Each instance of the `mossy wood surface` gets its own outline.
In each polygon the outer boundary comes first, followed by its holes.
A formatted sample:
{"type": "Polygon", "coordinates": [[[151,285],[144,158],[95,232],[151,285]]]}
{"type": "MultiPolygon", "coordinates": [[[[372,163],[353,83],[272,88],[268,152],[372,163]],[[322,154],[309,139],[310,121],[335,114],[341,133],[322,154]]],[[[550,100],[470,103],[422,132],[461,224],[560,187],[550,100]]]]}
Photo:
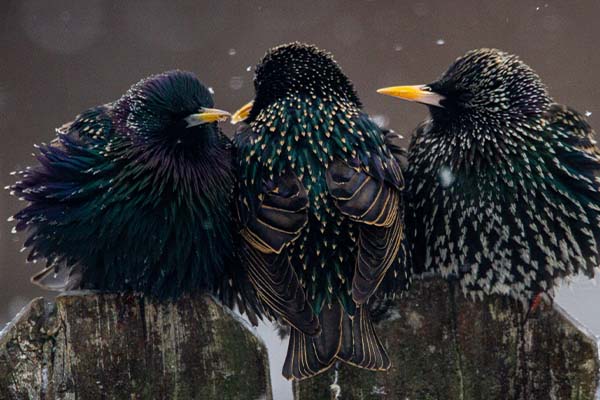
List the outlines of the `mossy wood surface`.
{"type": "Polygon", "coordinates": [[[264,345],[235,317],[207,296],[182,299],[175,303],[159,305],[137,297],[121,295],[103,295],[74,292],[58,296],[55,303],[50,303],[41,298],[33,300],[0,335],[0,399],[203,399],[271,399],[271,392],[267,351],[264,345]]]}
{"type": "Polygon", "coordinates": [[[424,282],[417,282],[408,295],[396,300],[389,319],[375,326],[394,364],[388,372],[371,372],[341,365],[337,372],[337,384],[334,370],[294,385],[295,400],[337,399],[466,400],[503,400],[512,399],[535,400],[595,400],[599,374],[598,352],[595,339],[576,326],[557,305],[542,304],[523,325],[524,315],[522,308],[498,297],[472,303],[441,279],[424,282]]]}

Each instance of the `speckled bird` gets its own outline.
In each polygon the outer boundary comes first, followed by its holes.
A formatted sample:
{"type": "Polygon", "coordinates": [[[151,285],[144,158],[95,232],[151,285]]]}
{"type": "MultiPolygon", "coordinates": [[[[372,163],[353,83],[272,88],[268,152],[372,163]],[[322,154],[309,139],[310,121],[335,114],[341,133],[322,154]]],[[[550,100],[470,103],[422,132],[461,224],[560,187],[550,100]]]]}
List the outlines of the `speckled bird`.
{"type": "Polygon", "coordinates": [[[218,130],[217,122],[228,117],[228,113],[214,108],[211,93],[191,72],[171,71],[144,79],[130,88],[121,98],[111,103],[91,108],[57,130],[57,137],[49,144],[39,145],[38,164],[17,173],[20,180],[10,187],[14,195],[30,203],[12,218],[17,222],[14,231],[28,231],[24,249],[30,249],[28,260],[47,259],[47,267],[31,279],[34,283],[51,290],[88,289],[117,292],[138,292],[159,298],[175,298],[184,293],[206,290],[230,299],[236,298],[237,293],[226,293],[234,269],[230,204],[233,190],[230,141],[218,130]]]}
{"type": "Polygon", "coordinates": [[[438,80],[426,85],[380,88],[380,93],[427,104],[432,117],[419,125],[409,147],[407,178],[407,227],[412,245],[414,264],[418,272],[433,271],[460,283],[462,290],[476,299],[489,294],[506,295],[531,305],[540,293],[550,293],[560,279],[579,272],[592,277],[597,264],[600,233],[600,155],[593,139],[594,133],[582,115],[572,109],[554,102],[536,73],[516,56],[495,49],[478,49],[458,58],[438,80]]]}
{"type": "Polygon", "coordinates": [[[238,208],[242,241],[241,253],[259,298],[270,312],[292,327],[283,375],[289,379],[299,380],[322,372],[338,360],[372,370],[386,370],[390,365],[389,358],[376,335],[369,316],[368,302],[392,266],[396,264],[403,237],[403,177],[398,163],[385,143],[383,133],[361,109],[361,103],[352,85],[329,54],[309,45],[294,43],[271,49],[257,66],[254,81],[255,99],[237,112],[231,120],[244,120],[234,139],[237,154],[239,185],[238,208]]]}

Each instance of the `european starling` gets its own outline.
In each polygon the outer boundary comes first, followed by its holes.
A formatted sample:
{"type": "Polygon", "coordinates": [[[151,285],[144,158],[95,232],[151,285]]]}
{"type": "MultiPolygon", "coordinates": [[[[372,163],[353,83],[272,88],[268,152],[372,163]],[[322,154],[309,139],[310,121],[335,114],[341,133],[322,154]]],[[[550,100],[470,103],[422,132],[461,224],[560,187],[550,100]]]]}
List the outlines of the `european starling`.
{"type": "Polygon", "coordinates": [[[29,236],[24,246],[30,249],[28,260],[47,259],[47,268],[32,278],[33,283],[52,290],[85,289],[122,292],[139,292],[160,298],[174,298],[183,293],[204,290],[230,297],[230,293],[224,293],[222,282],[231,279],[234,266],[230,207],[233,191],[230,142],[218,129],[216,122],[228,118],[228,113],[214,108],[210,91],[190,72],[172,71],[144,79],[130,88],[121,98],[111,103],[91,108],[57,130],[57,137],[49,144],[39,145],[38,165],[19,172],[20,180],[10,188],[14,194],[30,204],[15,215],[16,231],[27,230],[29,236]]]}
{"type": "Polygon", "coordinates": [[[238,111],[231,121],[246,120],[233,139],[237,151],[239,184],[238,207],[242,239],[241,254],[247,268],[249,278],[265,307],[292,327],[283,375],[289,379],[302,379],[326,370],[337,360],[373,370],[386,370],[391,363],[372,326],[367,303],[398,256],[403,236],[403,179],[399,165],[384,141],[384,134],[361,109],[361,103],[352,85],[329,54],[309,45],[293,43],[271,49],[257,66],[254,82],[256,99],[238,111]]]}
{"type": "Polygon", "coordinates": [[[429,106],[431,117],[419,125],[409,147],[407,178],[407,234],[412,244],[414,264],[418,272],[433,271],[452,279],[458,279],[463,291],[476,299],[491,293],[506,295],[528,304],[537,294],[550,292],[560,278],[582,272],[592,277],[598,262],[598,240],[600,236],[600,182],[597,177],[600,169],[600,157],[593,138],[594,132],[579,112],[553,102],[537,74],[515,56],[493,49],[480,49],[469,52],[455,61],[439,79],[428,85],[381,88],[380,93],[423,103],[429,106]]]}

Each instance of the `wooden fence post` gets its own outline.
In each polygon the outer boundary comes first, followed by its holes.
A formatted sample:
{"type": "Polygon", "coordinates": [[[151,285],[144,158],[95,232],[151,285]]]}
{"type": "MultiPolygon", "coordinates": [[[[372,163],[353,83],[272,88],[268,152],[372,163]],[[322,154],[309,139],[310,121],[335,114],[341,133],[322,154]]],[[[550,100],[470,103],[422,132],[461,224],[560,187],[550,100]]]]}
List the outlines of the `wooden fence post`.
{"type": "Polygon", "coordinates": [[[375,326],[394,364],[388,372],[371,372],[345,366],[339,366],[336,385],[332,385],[336,378],[334,370],[294,385],[295,400],[331,399],[458,400],[505,400],[509,399],[536,400],[591,400],[596,398],[599,373],[598,351],[595,338],[578,328],[559,307],[544,304],[523,324],[524,316],[521,308],[499,297],[493,297],[477,302],[470,301],[443,280],[418,281],[408,294],[395,301],[389,318],[375,326]]]}
{"type": "Polygon", "coordinates": [[[158,304],[138,297],[125,295],[102,295],[86,292],[71,292],[57,297],[55,303],[50,303],[41,298],[34,299],[0,335],[0,399],[205,399],[271,399],[271,390],[266,346],[237,318],[208,296],[186,297],[174,303],[158,304]]]}

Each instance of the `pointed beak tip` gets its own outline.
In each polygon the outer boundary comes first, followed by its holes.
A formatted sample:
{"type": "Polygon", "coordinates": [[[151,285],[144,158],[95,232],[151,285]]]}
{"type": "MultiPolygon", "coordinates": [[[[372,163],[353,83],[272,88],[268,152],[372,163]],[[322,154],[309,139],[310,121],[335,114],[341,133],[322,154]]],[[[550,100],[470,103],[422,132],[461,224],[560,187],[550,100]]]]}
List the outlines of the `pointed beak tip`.
{"type": "Polygon", "coordinates": [[[247,115],[241,115],[241,114],[237,112],[230,118],[229,122],[233,125],[235,125],[242,121],[246,119],[247,115]]]}
{"type": "Polygon", "coordinates": [[[410,85],[408,86],[394,86],[382,88],[377,90],[377,93],[397,98],[404,100],[411,101],[433,106],[442,107],[441,102],[445,97],[437,93],[430,90],[427,85],[410,85]]]}
{"type": "Polygon", "coordinates": [[[380,88],[376,90],[377,93],[383,95],[395,97],[398,97],[398,87],[394,86],[392,87],[388,87],[380,88]]]}
{"type": "Polygon", "coordinates": [[[249,115],[252,109],[254,101],[250,101],[243,106],[234,113],[231,117],[230,122],[235,125],[236,124],[245,120],[249,115]]]}
{"type": "Polygon", "coordinates": [[[188,128],[204,124],[225,121],[231,117],[230,113],[226,111],[214,108],[201,108],[198,113],[192,114],[186,117],[185,120],[188,128]]]}

